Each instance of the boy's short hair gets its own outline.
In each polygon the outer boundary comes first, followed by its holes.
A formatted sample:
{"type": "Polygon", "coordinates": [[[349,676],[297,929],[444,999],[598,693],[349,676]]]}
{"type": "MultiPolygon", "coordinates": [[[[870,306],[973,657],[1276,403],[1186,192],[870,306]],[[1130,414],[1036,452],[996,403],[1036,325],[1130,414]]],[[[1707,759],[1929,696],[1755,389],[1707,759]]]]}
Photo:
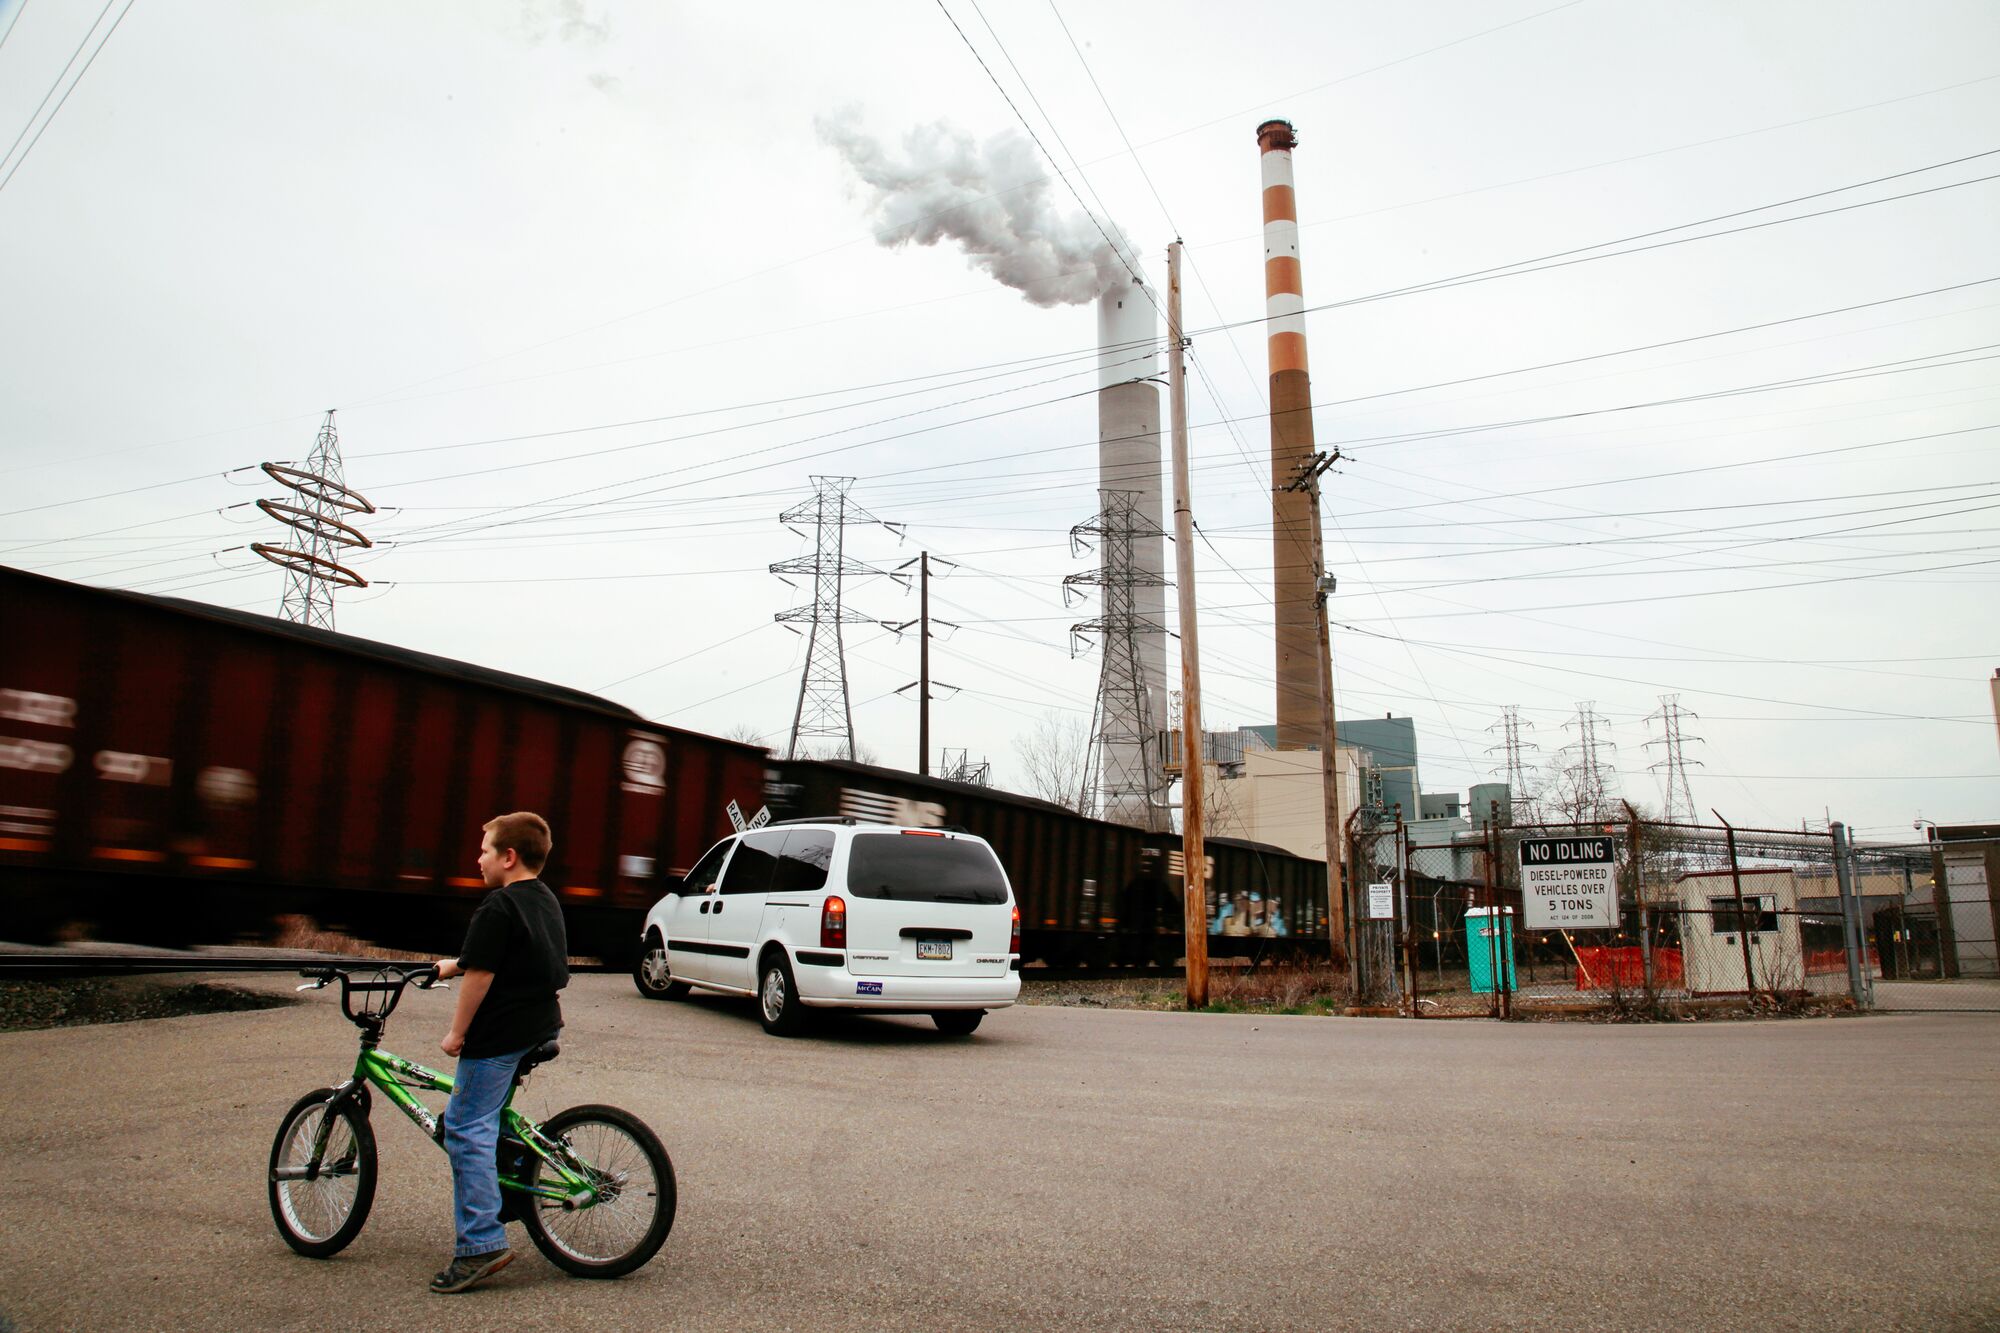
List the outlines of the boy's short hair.
{"type": "Polygon", "coordinates": [[[538,873],[544,868],[552,847],[552,835],[547,821],[539,814],[523,811],[498,816],[483,825],[483,831],[491,835],[491,841],[496,851],[514,850],[524,868],[538,873]]]}

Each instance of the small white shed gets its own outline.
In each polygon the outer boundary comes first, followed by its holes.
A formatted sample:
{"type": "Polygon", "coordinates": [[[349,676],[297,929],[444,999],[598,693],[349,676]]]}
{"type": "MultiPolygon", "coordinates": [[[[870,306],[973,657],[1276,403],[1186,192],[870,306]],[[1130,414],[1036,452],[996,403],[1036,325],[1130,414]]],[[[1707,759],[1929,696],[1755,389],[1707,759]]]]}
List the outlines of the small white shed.
{"type": "Polygon", "coordinates": [[[1684,874],[1675,883],[1681,910],[1680,926],[1685,982],[1691,995],[1745,994],[1751,987],[1746,980],[1744,940],[1748,940],[1749,962],[1756,990],[1798,990],[1806,988],[1798,911],[1798,885],[1791,869],[1742,870],[1740,874],[1742,896],[1740,914],[1733,875],[1725,869],[1684,874]]]}

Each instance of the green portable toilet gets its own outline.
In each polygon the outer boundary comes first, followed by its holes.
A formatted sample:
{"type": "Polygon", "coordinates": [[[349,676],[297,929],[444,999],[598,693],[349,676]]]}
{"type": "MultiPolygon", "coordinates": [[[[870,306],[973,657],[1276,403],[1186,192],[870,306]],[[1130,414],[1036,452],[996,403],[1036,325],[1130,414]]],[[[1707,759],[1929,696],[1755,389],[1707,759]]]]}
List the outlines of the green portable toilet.
{"type": "Polygon", "coordinates": [[[1492,994],[1495,989],[1494,979],[1496,970],[1503,979],[1504,989],[1512,993],[1517,988],[1512,949],[1512,907],[1500,908],[1474,908],[1467,911],[1465,924],[1471,991],[1476,994],[1492,994]]]}

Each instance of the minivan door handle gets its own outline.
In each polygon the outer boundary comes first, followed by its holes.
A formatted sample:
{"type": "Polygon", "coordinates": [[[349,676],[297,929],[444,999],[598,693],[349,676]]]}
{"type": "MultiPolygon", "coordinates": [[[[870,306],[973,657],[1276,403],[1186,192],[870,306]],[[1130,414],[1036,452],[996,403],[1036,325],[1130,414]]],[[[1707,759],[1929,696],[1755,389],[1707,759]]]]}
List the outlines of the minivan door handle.
{"type": "Polygon", "coordinates": [[[719,914],[723,911],[724,903],[719,900],[714,903],[713,910],[715,914],[719,914]]]}
{"type": "Polygon", "coordinates": [[[711,904],[707,901],[703,901],[700,905],[699,910],[700,914],[709,914],[711,904]]]}

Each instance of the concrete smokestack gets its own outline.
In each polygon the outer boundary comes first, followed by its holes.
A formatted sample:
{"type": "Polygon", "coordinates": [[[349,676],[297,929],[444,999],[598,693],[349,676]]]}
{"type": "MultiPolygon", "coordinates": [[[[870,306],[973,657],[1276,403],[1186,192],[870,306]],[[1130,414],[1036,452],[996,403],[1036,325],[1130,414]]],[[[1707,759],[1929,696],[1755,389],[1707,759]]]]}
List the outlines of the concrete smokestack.
{"type": "MultiPolygon", "coordinates": [[[[1101,719],[1101,735],[1157,738],[1166,726],[1165,544],[1161,432],[1159,309],[1152,291],[1129,272],[1107,286],[1097,303],[1099,388],[1099,491],[1131,493],[1137,530],[1131,544],[1135,585],[1132,589],[1133,610],[1141,628],[1136,637],[1140,672],[1146,690],[1144,717],[1101,719]]],[[[1134,795],[1113,795],[1103,818],[1146,827],[1163,826],[1164,811],[1150,804],[1161,795],[1156,791],[1143,801],[1134,795]]],[[[1103,774],[1146,772],[1144,758],[1136,753],[1110,753],[1114,747],[1129,748],[1130,743],[1107,740],[1100,760],[1103,774]]]]}
{"type": "Polygon", "coordinates": [[[1291,122],[1273,119],[1257,127],[1261,161],[1267,307],[1275,607],[1276,749],[1311,749],[1321,738],[1310,502],[1303,490],[1286,490],[1315,450],[1305,338],[1297,214],[1292,165],[1295,136],[1291,122]]]}

